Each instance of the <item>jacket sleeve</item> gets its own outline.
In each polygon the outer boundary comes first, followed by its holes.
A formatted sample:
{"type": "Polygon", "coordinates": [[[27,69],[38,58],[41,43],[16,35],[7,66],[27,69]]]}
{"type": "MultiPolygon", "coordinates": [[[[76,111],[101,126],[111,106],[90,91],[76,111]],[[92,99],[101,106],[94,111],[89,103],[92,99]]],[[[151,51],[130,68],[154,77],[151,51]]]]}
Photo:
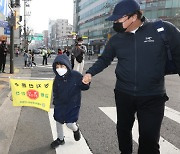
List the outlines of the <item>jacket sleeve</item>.
{"type": "Polygon", "coordinates": [[[167,30],[167,32],[169,40],[171,50],[172,54],[172,56],[177,67],[179,73],[177,74],[180,74],[180,30],[173,25],[173,24],[166,22],[167,30]]]}
{"type": "Polygon", "coordinates": [[[113,40],[110,40],[105,47],[105,48],[102,54],[98,59],[86,72],[86,73],[90,73],[93,76],[99,73],[104,70],[104,69],[110,65],[116,55],[115,52],[115,50],[111,44],[111,41],[113,40]]]}
{"type": "Polygon", "coordinates": [[[83,78],[82,73],[81,75],[78,71],[77,73],[77,77],[78,79],[77,80],[79,87],[80,90],[84,91],[89,89],[90,87],[90,83],[88,84],[84,84],[82,81],[83,78]]]}
{"type": "Polygon", "coordinates": [[[82,82],[81,81],[80,88],[80,89],[84,91],[89,89],[90,85],[91,84],[85,84],[82,82]]]}

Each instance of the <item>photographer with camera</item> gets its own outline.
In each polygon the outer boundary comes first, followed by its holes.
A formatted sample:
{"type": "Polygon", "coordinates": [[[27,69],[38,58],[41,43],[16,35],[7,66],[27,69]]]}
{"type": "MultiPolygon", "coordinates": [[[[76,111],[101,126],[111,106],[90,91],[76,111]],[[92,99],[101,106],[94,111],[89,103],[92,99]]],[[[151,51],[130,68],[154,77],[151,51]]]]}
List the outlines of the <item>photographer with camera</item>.
{"type": "Polygon", "coordinates": [[[83,40],[82,37],[79,37],[75,43],[75,45],[73,49],[72,50],[72,54],[74,57],[74,67],[73,69],[81,73],[82,74],[84,66],[84,62],[85,54],[87,51],[87,50],[86,46],[82,45],[83,40]]]}

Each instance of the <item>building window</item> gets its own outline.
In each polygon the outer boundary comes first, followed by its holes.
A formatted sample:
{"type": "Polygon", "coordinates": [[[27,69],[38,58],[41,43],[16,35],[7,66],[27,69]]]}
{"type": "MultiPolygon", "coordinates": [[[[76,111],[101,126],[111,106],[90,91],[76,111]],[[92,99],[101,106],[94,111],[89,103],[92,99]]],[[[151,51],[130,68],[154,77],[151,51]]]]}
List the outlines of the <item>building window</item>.
{"type": "Polygon", "coordinates": [[[158,17],[164,17],[165,15],[164,11],[165,12],[166,11],[162,10],[158,10],[158,17]]]}
{"type": "Polygon", "coordinates": [[[151,18],[153,19],[157,19],[158,17],[158,11],[157,10],[153,10],[151,16],[152,14],[151,18]]]}
{"type": "Polygon", "coordinates": [[[167,17],[171,17],[171,9],[166,9],[165,12],[165,16],[167,17]]]}
{"type": "Polygon", "coordinates": [[[166,4],[165,8],[172,8],[172,0],[166,0],[166,4]]]}
{"type": "Polygon", "coordinates": [[[173,6],[173,8],[180,7],[180,3],[179,0],[173,0],[172,8],[173,6]]]}

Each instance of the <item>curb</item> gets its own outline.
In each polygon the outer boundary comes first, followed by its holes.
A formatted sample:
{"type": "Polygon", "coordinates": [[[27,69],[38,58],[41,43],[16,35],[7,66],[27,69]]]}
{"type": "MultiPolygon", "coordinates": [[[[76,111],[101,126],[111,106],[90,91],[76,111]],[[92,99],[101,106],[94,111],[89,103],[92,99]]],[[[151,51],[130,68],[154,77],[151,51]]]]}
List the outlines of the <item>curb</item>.
{"type": "MultiPolygon", "coordinates": [[[[9,97],[7,97],[2,105],[1,104],[0,111],[0,124],[1,122],[0,131],[0,153],[3,154],[8,154],[11,144],[13,140],[13,139],[16,129],[19,117],[20,117],[21,109],[23,107],[14,107],[12,106],[12,102],[9,97]]],[[[8,96],[9,96],[11,92],[9,92],[8,96]]]]}

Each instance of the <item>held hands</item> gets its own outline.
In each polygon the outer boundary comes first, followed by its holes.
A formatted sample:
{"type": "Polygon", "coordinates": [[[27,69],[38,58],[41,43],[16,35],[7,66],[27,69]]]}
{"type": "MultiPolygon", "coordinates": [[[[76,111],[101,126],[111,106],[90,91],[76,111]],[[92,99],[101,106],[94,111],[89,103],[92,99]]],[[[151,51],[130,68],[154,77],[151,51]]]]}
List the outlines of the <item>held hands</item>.
{"type": "Polygon", "coordinates": [[[92,79],[92,75],[88,73],[86,74],[85,74],[82,80],[83,83],[85,84],[89,84],[90,83],[92,79]]]}

